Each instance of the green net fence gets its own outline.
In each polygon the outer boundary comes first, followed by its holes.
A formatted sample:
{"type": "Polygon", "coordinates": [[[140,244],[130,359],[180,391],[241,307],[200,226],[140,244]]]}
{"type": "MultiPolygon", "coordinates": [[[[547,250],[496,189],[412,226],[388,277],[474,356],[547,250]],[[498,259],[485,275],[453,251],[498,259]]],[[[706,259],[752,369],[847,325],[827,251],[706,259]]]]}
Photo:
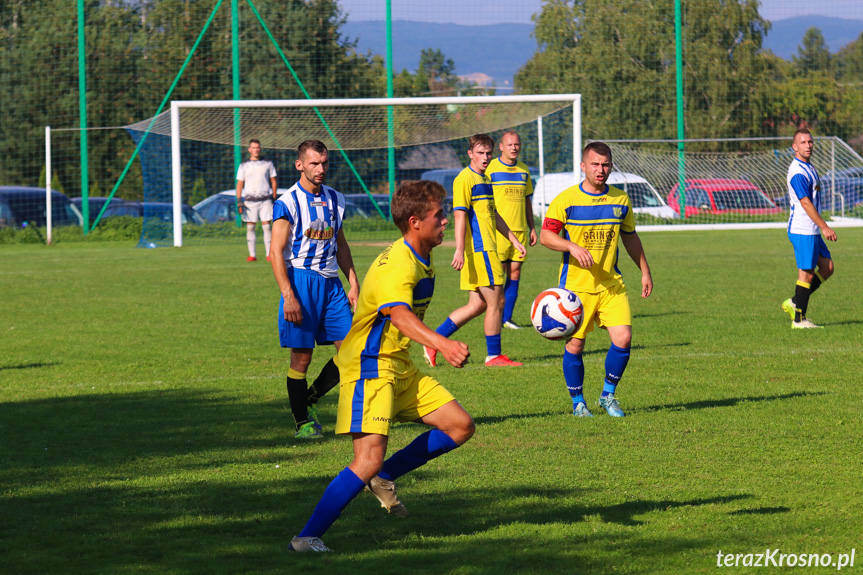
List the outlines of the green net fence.
{"type": "MultiPolygon", "coordinates": [[[[52,126],[52,188],[70,199],[112,196],[127,203],[145,202],[144,172],[132,132],[123,128],[151,118],[170,100],[201,100],[387,97],[388,50],[392,52],[391,96],[410,97],[504,94],[582,93],[585,139],[673,139],[679,136],[678,112],[682,112],[684,137],[702,139],[788,137],[798,126],[807,126],[818,136],[838,136],[859,154],[863,145],[863,2],[836,0],[814,3],[801,0],[680,0],[681,40],[675,41],[675,1],[642,2],[634,0],[501,0],[478,15],[452,0],[392,2],[389,25],[385,0],[100,0],[51,2],[44,0],[0,0],[0,135],[0,186],[44,187],[46,177],[45,126],[52,126]],[[676,65],[677,47],[681,58],[680,77],[676,65]]],[[[225,180],[209,181],[190,170],[188,205],[234,186],[230,176],[246,142],[233,142],[208,161],[224,166],[225,180]]],[[[748,143],[713,142],[694,149],[700,153],[757,151],[748,143]]],[[[0,227],[39,219],[0,205],[0,227]]],[[[384,172],[367,178],[369,191],[386,193],[384,172]]],[[[547,154],[566,138],[545,127],[547,154]]],[[[103,207],[95,200],[81,206],[92,223],[103,207]]],[[[288,169],[294,161],[288,152],[270,151],[288,169]]],[[[456,162],[467,161],[457,143],[456,162]]],[[[562,163],[548,171],[573,170],[562,163]]],[[[424,168],[436,170],[438,161],[430,161],[424,168]]],[[[386,163],[377,156],[367,162],[386,163]]]]}

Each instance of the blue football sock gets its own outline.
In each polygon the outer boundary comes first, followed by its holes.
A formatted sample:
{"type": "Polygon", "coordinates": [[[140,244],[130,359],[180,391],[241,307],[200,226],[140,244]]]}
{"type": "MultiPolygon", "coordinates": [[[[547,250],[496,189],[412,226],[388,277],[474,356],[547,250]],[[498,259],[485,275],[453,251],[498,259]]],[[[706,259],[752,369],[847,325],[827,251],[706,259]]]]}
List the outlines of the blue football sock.
{"type": "Polygon", "coordinates": [[[486,335],[487,353],[488,356],[496,356],[501,355],[501,334],[495,335],[486,335]]]}
{"type": "Polygon", "coordinates": [[[365,485],[361,479],[348,468],[344,468],[333,480],[326,489],[321,499],[315,508],[309,520],[298,536],[302,537],[321,537],[335,521],[350,501],[364,489],[365,485]]]}
{"type": "Polygon", "coordinates": [[[573,354],[565,350],[563,358],[563,369],[566,385],[574,405],[585,401],[583,395],[584,370],[584,366],[581,354],[573,354]]]}
{"type": "Polygon", "coordinates": [[[448,317],[436,330],[436,332],[444,337],[449,337],[454,333],[460,328],[448,317]]]}
{"type": "Polygon", "coordinates": [[[383,479],[393,481],[399,477],[423,465],[429,461],[458,447],[454,440],[442,431],[435,429],[426,432],[417,437],[407,446],[397,452],[385,461],[378,475],[383,479]]]}
{"type": "Polygon", "coordinates": [[[624,373],[630,357],[630,348],[619,348],[612,343],[606,356],[605,367],[606,374],[602,397],[614,394],[617,386],[624,373]]]}
{"type": "Polygon", "coordinates": [[[515,304],[518,296],[519,280],[514,280],[508,279],[504,287],[505,301],[503,315],[503,322],[511,322],[515,304]]]}

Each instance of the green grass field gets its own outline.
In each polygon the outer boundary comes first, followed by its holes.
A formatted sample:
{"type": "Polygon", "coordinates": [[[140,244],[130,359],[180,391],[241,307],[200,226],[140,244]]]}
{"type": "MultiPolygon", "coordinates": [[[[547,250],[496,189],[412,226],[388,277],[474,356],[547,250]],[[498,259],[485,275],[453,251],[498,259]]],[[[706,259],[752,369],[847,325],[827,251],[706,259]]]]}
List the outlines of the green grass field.
{"type": "MultiPolygon", "coordinates": [[[[830,245],[838,271],[812,299],[809,316],[824,330],[793,331],[778,304],[791,295],[796,275],[791,248],[783,231],[642,233],[654,274],[656,293],[647,300],[633,298],[634,334],[632,359],[618,393],[627,418],[574,419],[561,372],[562,343],[545,341],[530,329],[503,332],[504,351],[527,365],[494,371],[480,366],[486,348],[478,319],[455,334],[472,347],[474,360],[464,371],[442,366],[432,371],[474,416],[478,431],[469,444],[399,480],[400,496],[413,515],[405,521],[387,515],[370,494],[360,494],[324,538],[336,554],[299,556],[285,550],[290,537],[300,530],[330,479],[350,461],[350,440],[333,436],[335,393],[321,401],[326,439],[312,443],[295,442],[285,386],[288,352],[278,347],[276,324],[277,289],[266,261],[247,265],[244,244],[147,250],[111,243],[0,246],[0,572],[14,574],[355,573],[359,574],[704,573],[717,571],[717,553],[763,553],[766,548],[797,554],[857,554],[853,573],[863,564],[861,464],[863,351],[863,229],[839,229],[839,242],[830,245]]],[[[558,256],[535,246],[525,269],[516,318],[525,325],[532,296],[556,283],[558,256]]],[[[437,250],[438,287],[426,320],[433,327],[466,299],[449,264],[452,247],[437,250]]],[[[587,339],[585,392],[592,404],[600,394],[607,335],[599,330],[587,339]]],[[[403,447],[422,428],[410,423],[393,429],[391,448],[403,447]]],[[[381,247],[354,245],[354,257],[361,275],[381,247]]],[[[835,572],[834,567],[769,569],[768,572],[835,572]]],[[[621,266],[635,293],[636,267],[628,260],[621,266]]],[[[310,370],[315,374],[332,352],[323,347],[310,370]]]]}

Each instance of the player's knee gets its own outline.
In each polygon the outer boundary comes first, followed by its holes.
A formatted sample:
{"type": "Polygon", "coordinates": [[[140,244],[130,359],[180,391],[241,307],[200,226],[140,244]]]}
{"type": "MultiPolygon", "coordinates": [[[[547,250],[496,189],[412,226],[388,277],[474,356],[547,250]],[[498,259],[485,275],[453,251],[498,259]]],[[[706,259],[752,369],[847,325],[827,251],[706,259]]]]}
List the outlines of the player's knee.
{"type": "Polygon", "coordinates": [[[631,346],[632,335],[631,332],[625,333],[617,334],[612,343],[619,348],[625,349],[629,349],[631,346]]]}
{"type": "Polygon", "coordinates": [[[819,272],[823,280],[825,280],[834,274],[834,265],[833,260],[827,260],[826,264],[819,267],[819,272]]]}
{"type": "Polygon", "coordinates": [[[262,229],[265,231],[269,231],[271,227],[271,226],[270,222],[262,222],[262,229]]]}
{"type": "Polygon", "coordinates": [[[383,453],[373,452],[369,452],[355,458],[349,466],[349,467],[364,483],[368,483],[371,479],[377,475],[382,468],[384,459],[383,453]]]}
{"type": "Polygon", "coordinates": [[[475,424],[471,416],[466,412],[462,412],[459,417],[447,431],[447,435],[458,445],[462,445],[470,439],[475,434],[475,424]]]}

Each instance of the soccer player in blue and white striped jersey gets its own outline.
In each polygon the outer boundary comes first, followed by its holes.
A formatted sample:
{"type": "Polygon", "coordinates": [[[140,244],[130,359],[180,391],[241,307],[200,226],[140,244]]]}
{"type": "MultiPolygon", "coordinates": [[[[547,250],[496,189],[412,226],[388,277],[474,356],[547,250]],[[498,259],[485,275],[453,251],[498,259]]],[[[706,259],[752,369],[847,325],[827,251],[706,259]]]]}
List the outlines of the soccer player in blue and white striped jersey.
{"type": "Polygon", "coordinates": [[[281,347],[292,349],[287,384],[292,413],[296,421],[296,438],[321,438],[321,427],[316,408],[316,401],[339,382],[339,370],[331,358],[312,386],[307,388],[306,375],[315,345],[334,344],[337,350],[349,331],[359,292],[359,284],[342,226],[346,200],[341,193],[323,184],[328,168],[328,149],[319,140],[307,140],[298,147],[298,158],[294,164],[300,173],[300,180],[276,201],[273,209],[272,268],[281,292],[278,322],[281,347]],[[345,293],[338,275],[340,268],[350,283],[349,293],[345,293]]]}
{"type": "Polygon", "coordinates": [[[806,317],[810,295],[834,273],[834,266],[832,258],[822,236],[831,241],[837,241],[837,235],[819,214],[823,192],[818,174],[810,162],[814,147],[814,141],[809,130],[803,127],[794,133],[792,146],[795,154],[787,174],[787,181],[790,204],[790,214],[787,231],[789,239],[793,245],[798,269],[798,277],[795,288],[795,295],[782,303],[781,308],[792,317],[792,329],[820,328],[806,317]]]}

